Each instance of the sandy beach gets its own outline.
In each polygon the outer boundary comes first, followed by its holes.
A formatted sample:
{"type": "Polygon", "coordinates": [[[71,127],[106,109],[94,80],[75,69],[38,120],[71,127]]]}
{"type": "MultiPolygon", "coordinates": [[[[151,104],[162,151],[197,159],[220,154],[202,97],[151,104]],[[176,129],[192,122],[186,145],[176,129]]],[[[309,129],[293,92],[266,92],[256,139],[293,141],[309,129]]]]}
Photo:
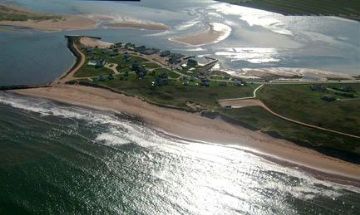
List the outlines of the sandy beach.
{"type": "Polygon", "coordinates": [[[85,46],[87,47],[96,48],[94,47],[103,48],[101,49],[109,48],[113,45],[114,45],[113,43],[102,41],[99,39],[87,37],[81,37],[80,39],[80,43],[85,46]]]}
{"type": "MultiPolygon", "coordinates": [[[[98,27],[98,20],[104,20],[97,17],[87,16],[63,16],[63,19],[55,20],[46,20],[38,21],[34,20],[20,21],[0,21],[0,25],[30,28],[38,30],[47,31],[53,31],[76,30],[82,30],[93,29],[98,27]]],[[[113,23],[103,24],[104,27],[115,28],[113,29],[120,28],[131,28],[135,29],[158,30],[168,30],[169,28],[168,26],[161,23],[155,23],[139,21],[140,22],[128,20],[130,21],[126,21],[117,22],[113,23]]]]}
{"type": "Polygon", "coordinates": [[[225,39],[229,36],[231,32],[231,28],[230,27],[220,23],[209,23],[209,28],[204,31],[182,36],[170,38],[171,41],[182,43],[189,45],[198,46],[207,44],[216,43],[225,39]]]}
{"type": "Polygon", "coordinates": [[[103,89],[82,86],[60,85],[55,85],[51,87],[19,90],[11,91],[19,94],[44,98],[66,103],[104,110],[126,113],[130,115],[141,117],[144,121],[152,127],[170,134],[183,138],[204,141],[213,143],[230,144],[242,147],[246,150],[282,162],[333,175],[349,178],[358,183],[360,182],[360,166],[323,155],[315,151],[298,146],[290,142],[273,138],[263,133],[252,131],[242,127],[233,125],[220,120],[214,120],[203,117],[197,114],[155,106],[147,103],[137,98],[130,97],[103,89]]]}
{"type": "Polygon", "coordinates": [[[89,18],[82,16],[63,16],[63,18],[62,19],[54,20],[44,20],[38,21],[34,20],[20,21],[0,21],[0,25],[11,26],[29,28],[44,31],[53,31],[76,30],[83,30],[96,28],[97,24],[96,21],[93,20],[89,18]]]}
{"type": "Polygon", "coordinates": [[[123,17],[103,15],[85,14],[87,15],[58,15],[37,13],[32,11],[25,8],[21,8],[11,5],[4,5],[0,4],[0,12],[1,12],[7,15],[10,14],[14,15],[17,14],[31,17],[33,16],[35,17],[48,16],[48,19],[40,19],[38,20],[29,18],[28,20],[24,21],[16,21],[3,19],[0,22],[0,26],[10,26],[28,28],[44,31],[53,31],[76,30],[82,30],[93,29],[98,27],[113,28],[131,28],[135,29],[158,30],[167,30],[170,28],[166,25],[161,23],[153,22],[146,20],[138,20],[134,18],[130,17],[123,17]]]}

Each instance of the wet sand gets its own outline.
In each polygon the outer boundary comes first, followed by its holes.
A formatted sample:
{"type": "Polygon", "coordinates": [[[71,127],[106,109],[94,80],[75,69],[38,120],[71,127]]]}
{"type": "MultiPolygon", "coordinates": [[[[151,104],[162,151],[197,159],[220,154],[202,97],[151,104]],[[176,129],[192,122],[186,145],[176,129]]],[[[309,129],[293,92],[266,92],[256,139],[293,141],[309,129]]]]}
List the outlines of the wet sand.
{"type": "Polygon", "coordinates": [[[236,72],[232,72],[231,74],[235,76],[245,77],[254,77],[263,78],[271,76],[276,76],[284,78],[288,78],[288,79],[296,77],[300,78],[303,77],[307,78],[316,79],[320,81],[325,81],[328,79],[336,79],[355,80],[353,79],[355,78],[350,75],[343,73],[338,73],[327,71],[315,69],[305,68],[288,68],[281,67],[277,68],[243,68],[242,71],[236,72]]]}
{"type": "Polygon", "coordinates": [[[137,29],[154,30],[169,30],[169,28],[167,25],[160,23],[148,23],[144,22],[126,21],[122,21],[124,22],[111,23],[106,25],[107,27],[114,28],[132,28],[137,29]]]}
{"type": "Polygon", "coordinates": [[[240,146],[248,151],[283,162],[289,163],[324,173],[348,178],[358,182],[360,181],[360,165],[350,163],[334,158],[326,156],[312,150],[298,146],[290,142],[273,138],[263,133],[252,131],[242,127],[233,125],[220,120],[214,120],[202,117],[199,114],[189,113],[182,111],[154,106],[134,97],[130,97],[103,89],[81,86],[59,85],[45,88],[39,88],[11,91],[23,95],[40,97],[66,103],[104,110],[126,113],[141,118],[152,127],[170,134],[184,138],[209,142],[214,143],[228,144],[240,146]]]}
{"type": "Polygon", "coordinates": [[[0,25],[8,26],[21,27],[34,29],[44,31],[53,31],[76,30],[83,30],[96,28],[97,24],[96,21],[93,20],[89,18],[81,16],[64,16],[60,19],[54,20],[51,19],[47,20],[35,21],[37,20],[17,21],[0,21],[0,25]]]}
{"type": "Polygon", "coordinates": [[[99,39],[87,37],[81,37],[80,39],[80,43],[85,46],[87,47],[96,48],[94,47],[100,48],[104,48],[102,49],[109,48],[115,44],[109,42],[105,42],[99,39]]]}
{"type": "Polygon", "coordinates": [[[227,38],[231,32],[231,28],[225,25],[218,23],[210,23],[208,29],[204,31],[182,36],[170,38],[171,41],[182,43],[184,44],[197,46],[214,43],[218,42],[227,38]]]}
{"type": "Polygon", "coordinates": [[[29,28],[44,31],[54,31],[77,30],[84,30],[93,29],[98,27],[123,28],[145,29],[150,30],[167,30],[170,28],[166,25],[161,23],[152,22],[147,20],[137,20],[133,18],[123,17],[119,19],[119,17],[103,15],[96,15],[92,14],[82,15],[62,15],[44,14],[33,12],[25,8],[19,8],[15,6],[9,5],[4,5],[0,4],[4,9],[2,10],[8,13],[7,11],[12,9],[12,14],[26,15],[33,16],[48,16],[48,19],[36,20],[31,19],[24,21],[16,21],[6,20],[0,21],[0,26],[11,26],[16,27],[29,28]]]}

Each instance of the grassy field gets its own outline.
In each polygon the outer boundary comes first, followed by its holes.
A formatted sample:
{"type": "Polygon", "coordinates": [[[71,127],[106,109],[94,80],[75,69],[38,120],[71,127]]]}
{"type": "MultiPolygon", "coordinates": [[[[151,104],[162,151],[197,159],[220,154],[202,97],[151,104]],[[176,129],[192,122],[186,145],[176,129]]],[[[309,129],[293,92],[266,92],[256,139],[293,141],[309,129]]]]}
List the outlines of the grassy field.
{"type": "Polygon", "coordinates": [[[0,4],[0,21],[20,21],[35,20],[39,21],[44,20],[50,20],[48,19],[58,20],[62,18],[61,16],[56,16],[46,15],[34,13],[27,11],[14,8],[3,5],[0,4]]]}
{"type": "MultiPolygon", "coordinates": [[[[152,79],[150,75],[140,80],[132,71],[126,79],[122,75],[116,76],[114,80],[101,81],[97,80],[92,82],[94,84],[110,88],[116,91],[123,92],[128,95],[137,96],[143,98],[149,102],[159,104],[159,105],[170,106],[190,111],[213,110],[219,108],[217,101],[218,99],[248,96],[252,94],[252,92],[258,85],[239,86],[231,85],[224,87],[215,82],[211,82],[209,87],[190,85],[185,87],[180,81],[170,80],[169,84],[165,86],[157,87],[152,86],[152,79]]],[[[91,83],[89,80],[83,80],[86,82],[91,83]]]]}
{"type": "Polygon", "coordinates": [[[355,20],[360,21],[360,0],[296,0],[217,0],[220,1],[250,7],[271,11],[279,13],[286,15],[314,15],[337,16],[355,20]]]}
{"type": "Polygon", "coordinates": [[[360,84],[323,84],[319,90],[312,90],[311,85],[265,85],[258,93],[258,98],[262,100],[270,109],[277,113],[296,120],[314,125],[360,136],[360,84]],[[347,94],[342,94],[336,89],[340,87],[350,87],[353,89],[352,96],[355,98],[349,98],[347,94]],[[334,101],[326,101],[322,99],[325,95],[337,99],[334,101]]]}
{"type": "Polygon", "coordinates": [[[107,75],[112,74],[112,70],[111,70],[107,68],[95,68],[94,66],[90,66],[86,65],[88,63],[86,62],[84,66],[81,69],[76,72],[74,76],[77,77],[90,77],[94,76],[107,75]]]}
{"type": "Polygon", "coordinates": [[[201,80],[197,78],[198,70],[202,67],[198,66],[192,75],[185,75],[182,77],[177,73],[170,69],[162,68],[157,64],[134,53],[129,53],[125,56],[123,52],[119,52],[109,49],[101,49],[97,48],[91,49],[82,48],[82,52],[86,54],[86,63],[74,76],[84,78],[79,83],[101,86],[130,95],[140,97],[151,103],[155,103],[160,105],[179,108],[189,111],[214,110],[220,107],[217,102],[218,99],[251,96],[253,91],[258,85],[254,84],[244,85],[240,85],[234,82],[227,83],[219,82],[215,80],[209,81],[207,86],[203,85],[201,80]],[[112,70],[102,67],[97,68],[86,64],[89,60],[100,60],[104,60],[108,63],[114,63],[118,64],[117,70],[119,71],[119,74],[112,74],[112,70]],[[132,67],[134,63],[141,65],[147,70],[147,74],[143,77],[139,77],[132,67]],[[155,81],[164,75],[167,84],[155,85],[155,81]]]}
{"type": "Polygon", "coordinates": [[[223,109],[220,113],[230,119],[230,121],[238,123],[253,130],[259,130],[277,138],[285,139],[306,147],[312,148],[325,154],[353,162],[360,163],[360,142],[358,139],[337,135],[332,133],[306,127],[289,122],[274,116],[261,107],[247,107],[239,109],[223,109]]]}

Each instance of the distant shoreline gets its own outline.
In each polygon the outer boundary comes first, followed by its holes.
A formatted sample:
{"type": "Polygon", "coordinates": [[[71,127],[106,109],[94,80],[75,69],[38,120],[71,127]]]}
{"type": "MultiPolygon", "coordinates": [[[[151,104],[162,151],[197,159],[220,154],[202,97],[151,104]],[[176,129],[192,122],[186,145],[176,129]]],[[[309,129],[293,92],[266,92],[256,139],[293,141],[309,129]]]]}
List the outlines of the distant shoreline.
{"type": "Polygon", "coordinates": [[[97,24],[94,20],[81,16],[64,16],[63,19],[59,20],[43,20],[39,21],[35,20],[17,21],[0,21],[0,25],[4,26],[21,27],[39,30],[44,31],[54,31],[77,30],[85,30],[92,29],[96,28],[97,24]]]}
{"type": "Polygon", "coordinates": [[[20,8],[10,5],[0,4],[0,26],[8,26],[15,27],[28,28],[43,31],[58,31],[81,30],[86,30],[98,28],[100,24],[105,21],[104,27],[115,28],[132,28],[136,29],[159,30],[167,30],[170,28],[165,24],[139,20],[125,19],[121,20],[117,20],[116,17],[108,16],[110,17],[96,16],[90,14],[86,15],[53,15],[37,13],[26,9],[20,8]]]}

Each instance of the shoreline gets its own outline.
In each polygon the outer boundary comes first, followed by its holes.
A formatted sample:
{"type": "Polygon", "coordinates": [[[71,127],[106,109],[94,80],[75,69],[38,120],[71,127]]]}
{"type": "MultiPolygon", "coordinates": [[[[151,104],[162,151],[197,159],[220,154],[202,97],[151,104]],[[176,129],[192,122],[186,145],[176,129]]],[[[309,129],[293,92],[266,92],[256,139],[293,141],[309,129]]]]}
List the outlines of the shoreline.
{"type": "Polygon", "coordinates": [[[140,22],[130,21],[124,21],[106,24],[100,25],[101,19],[95,18],[97,17],[74,15],[66,15],[61,17],[63,19],[55,20],[50,19],[38,21],[34,20],[20,21],[0,21],[0,26],[6,26],[23,28],[27,28],[36,30],[53,32],[54,31],[63,31],[82,30],[86,30],[95,29],[101,27],[116,29],[122,29],[129,28],[131,29],[165,31],[170,29],[170,27],[164,24],[160,23],[154,23],[146,22],[138,21],[140,22]]]}
{"type": "MultiPolygon", "coordinates": [[[[19,7],[7,4],[1,4],[0,2],[0,7],[2,6],[4,11],[5,11],[5,15],[11,14],[14,15],[22,15],[29,16],[25,20],[20,19],[2,18],[0,21],[0,27],[5,26],[23,28],[27,28],[36,30],[53,32],[54,31],[88,30],[93,29],[100,27],[117,29],[126,28],[130,28],[142,30],[144,29],[149,30],[169,30],[170,27],[162,23],[158,23],[149,21],[132,19],[127,18],[123,18],[119,21],[118,17],[102,15],[87,14],[81,15],[67,15],[65,14],[53,15],[34,12],[26,8],[19,8],[19,7]],[[8,10],[12,10],[12,13],[9,13],[8,10]],[[43,16],[48,16],[45,18],[41,17],[43,16]],[[40,17],[39,20],[35,18],[40,17]]],[[[1,13],[2,8],[0,8],[0,12],[1,13]]]]}
{"type": "Polygon", "coordinates": [[[219,23],[210,23],[208,29],[198,32],[191,34],[180,36],[169,38],[169,40],[175,42],[187,45],[196,46],[200,46],[210,44],[217,43],[225,39],[230,35],[232,30],[229,26],[219,23]]]}
{"type": "Polygon", "coordinates": [[[56,20],[48,19],[50,20],[44,20],[38,21],[34,20],[20,21],[0,21],[0,26],[5,26],[20,27],[33,29],[43,31],[56,31],[79,30],[86,30],[93,29],[97,27],[97,23],[95,20],[82,16],[62,16],[62,19],[56,20]]]}
{"type": "Polygon", "coordinates": [[[120,22],[116,22],[104,25],[107,27],[114,29],[123,29],[127,28],[132,29],[150,30],[163,31],[171,29],[167,25],[160,23],[149,23],[143,22],[127,21],[124,21],[120,22]]]}
{"type": "Polygon", "coordinates": [[[271,160],[275,160],[280,164],[284,163],[287,165],[300,167],[310,173],[314,172],[324,173],[326,179],[344,182],[360,187],[360,166],[334,158],[326,156],[320,153],[294,144],[285,140],[277,139],[265,134],[227,123],[226,121],[209,119],[198,114],[165,108],[149,104],[135,97],[130,97],[103,89],[81,86],[59,85],[55,85],[51,87],[28,89],[10,91],[21,95],[45,98],[59,102],[107,111],[111,111],[123,113],[138,117],[142,119],[151,127],[169,134],[183,138],[220,144],[244,147],[245,151],[249,151],[271,160]]]}

